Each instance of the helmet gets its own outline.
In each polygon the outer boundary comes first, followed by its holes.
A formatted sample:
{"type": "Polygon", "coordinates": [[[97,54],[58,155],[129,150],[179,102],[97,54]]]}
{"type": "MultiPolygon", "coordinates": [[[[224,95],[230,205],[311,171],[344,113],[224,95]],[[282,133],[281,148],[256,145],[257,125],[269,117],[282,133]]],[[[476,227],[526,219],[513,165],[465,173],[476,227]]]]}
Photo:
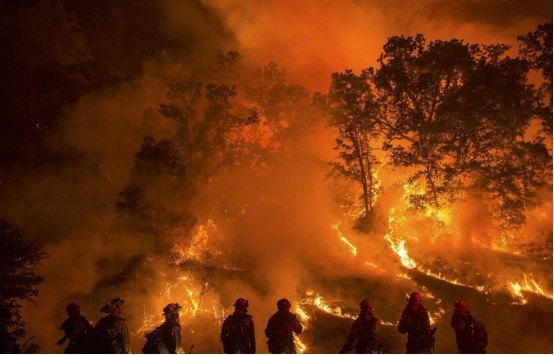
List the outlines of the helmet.
{"type": "Polygon", "coordinates": [[[417,292],[412,292],[409,297],[409,303],[421,303],[421,295],[417,292]]]}
{"type": "Polygon", "coordinates": [[[170,303],[163,308],[163,313],[166,314],[177,313],[183,308],[177,303],[170,303]]]}
{"type": "Polygon", "coordinates": [[[464,301],[461,300],[457,300],[459,301],[454,302],[455,312],[461,314],[467,314],[469,313],[469,309],[467,305],[464,301]]]}
{"type": "Polygon", "coordinates": [[[361,301],[359,305],[361,310],[373,310],[373,307],[370,301],[366,299],[365,299],[361,301]]]}
{"type": "Polygon", "coordinates": [[[74,302],[71,302],[67,304],[65,308],[66,312],[75,312],[80,310],[80,306],[74,302]]]}
{"type": "Polygon", "coordinates": [[[279,309],[284,308],[289,308],[291,307],[291,303],[286,298],[282,298],[277,302],[277,306],[279,309]]]}
{"type": "Polygon", "coordinates": [[[249,307],[249,301],[243,298],[238,298],[234,304],[235,307],[238,308],[245,308],[249,307]]]}
{"type": "Polygon", "coordinates": [[[114,312],[120,307],[124,304],[124,300],[118,297],[110,300],[102,307],[100,308],[100,312],[103,313],[112,313],[114,312]]]}

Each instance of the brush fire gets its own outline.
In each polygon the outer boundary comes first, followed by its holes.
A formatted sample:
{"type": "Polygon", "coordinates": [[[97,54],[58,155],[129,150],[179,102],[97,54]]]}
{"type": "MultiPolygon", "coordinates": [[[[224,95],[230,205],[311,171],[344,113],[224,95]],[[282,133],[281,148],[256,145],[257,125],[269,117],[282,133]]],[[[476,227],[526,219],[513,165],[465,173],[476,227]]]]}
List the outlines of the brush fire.
{"type": "Polygon", "coordinates": [[[0,352],[91,353],[405,353],[549,353],[553,351],[552,146],[552,3],[540,0],[492,11],[492,5],[474,1],[437,5],[436,1],[425,0],[405,6],[385,1],[306,2],[233,0],[80,2],[41,0],[0,4],[3,54],[1,61],[0,158],[0,352]]]}

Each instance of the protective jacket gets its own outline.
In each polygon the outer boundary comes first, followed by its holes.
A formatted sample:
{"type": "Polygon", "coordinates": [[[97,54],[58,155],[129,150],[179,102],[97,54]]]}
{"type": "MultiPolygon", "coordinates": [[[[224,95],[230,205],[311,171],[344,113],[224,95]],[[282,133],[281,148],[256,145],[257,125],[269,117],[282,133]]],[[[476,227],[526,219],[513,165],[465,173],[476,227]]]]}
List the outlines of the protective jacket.
{"type": "Polygon", "coordinates": [[[182,350],[181,335],[181,326],[177,321],[169,319],[165,319],[167,320],[161,325],[160,330],[160,335],[161,339],[167,350],[167,353],[172,354],[176,354],[178,350],[182,350]]]}
{"type": "Polygon", "coordinates": [[[302,326],[297,318],[295,314],[285,311],[280,310],[270,317],[266,326],[265,333],[268,339],[268,349],[270,353],[296,353],[296,346],[295,348],[293,333],[301,334],[302,330],[302,326]]]}
{"type": "Polygon", "coordinates": [[[430,321],[427,309],[424,308],[422,304],[417,303],[415,304],[408,304],[403,311],[399,322],[397,326],[398,331],[403,334],[408,333],[408,337],[406,345],[406,353],[431,353],[434,343],[433,335],[430,329],[430,321]]]}
{"type": "Polygon", "coordinates": [[[380,326],[380,321],[372,315],[368,318],[360,316],[353,322],[347,340],[343,346],[339,353],[343,354],[355,347],[356,352],[357,354],[370,353],[382,353],[382,345],[377,338],[378,331],[380,326]]]}
{"type": "Polygon", "coordinates": [[[68,344],[64,352],[73,354],[78,353],[84,353],[90,344],[91,337],[93,333],[93,328],[86,318],[81,315],[73,315],[69,317],[61,324],[60,329],[64,331],[65,338],[69,340],[68,344]]]}
{"type": "Polygon", "coordinates": [[[486,349],[488,341],[488,337],[484,325],[468,313],[464,314],[457,313],[455,312],[452,317],[451,324],[455,332],[457,345],[459,353],[469,354],[486,353],[486,349]]]}
{"type": "Polygon", "coordinates": [[[236,312],[227,317],[223,323],[220,338],[223,344],[224,352],[230,354],[235,353],[252,354],[256,353],[255,334],[254,325],[252,316],[242,312],[236,312]]]}
{"type": "Polygon", "coordinates": [[[130,353],[130,338],[128,329],[125,318],[110,314],[110,315],[101,318],[96,325],[94,329],[93,345],[92,348],[95,353],[100,353],[123,354],[130,353]]]}

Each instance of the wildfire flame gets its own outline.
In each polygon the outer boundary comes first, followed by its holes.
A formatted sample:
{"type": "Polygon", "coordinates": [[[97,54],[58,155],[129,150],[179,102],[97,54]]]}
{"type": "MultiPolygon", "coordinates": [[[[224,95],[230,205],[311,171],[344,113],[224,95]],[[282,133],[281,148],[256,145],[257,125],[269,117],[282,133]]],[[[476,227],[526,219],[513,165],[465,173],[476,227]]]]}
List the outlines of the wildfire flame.
{"type": "Polygon", "coordinates": [[[343,243],[347,245],[353,255],[356,256],[357,254],[357,249],[343,234],[340,230],[339,228],[340,224],[340,222],[338,222],[336,223],[331,225],[332,228],[335,229],[338,234],[340,239],[343,243]]]}
{"type": "MultiPolygon", "coordinates": [[[[303,310],[301,306],[297,304],[295,308],[295,312],[296,314],[299,318],[300,323],[301,323],[303,328],[306,329],[308,324],[309,319],[310,319],[307,313],[303,310]]],[[[303,353],[307,350],[307,346],[302,342],[296,334],[293,334],[294,343],[296,348],[297,353],[303,353]]]]}
{"type": "Polygon", "coordinates": [[[527,301],[523,294],[523,291],[532,293],[540,295],[547,298],[552,299],[552,293],[544,291],[542,287],[533,279],[528,279],[527,274],[523,274],[524,279],[522,283],[518,282],[509,282],[508,285],[512,294],[516,299],[515,304],[523,305],[527,303],[527,301]]]}
{"type": "MultiPolygon", "coordinates": [[[[300,300],[299,304],[308,305],[314,306],[321,311],[339,318],[351,319],[355,319],[358,317],[357,314],[349,313],[343,311],[342,307],[338,306],[333,307],[318,293],[317,293],[312,290],[308,290],[305,297],[301,300],[300,300]]],[[[303,322],[308,322],[310,318],[304,310],[299,306],[297,306],[296,311],[299,316],[303,322]]],[[[393,326],[397,324],[389,321],[380,320],[382,325],[393,326]]]]}
{"type": "Polygon", "coordinates": [[[355,319],[357,318],[357,316],[349,313],[344,313],[340,306],[333,307],[328,304],[323,298],[323,297],[311,290],[306,291],[306,297],[301,300],[299,304],[305,304],[314,306],[324,312],[332,315],[337,317],[355,319]]]}
{"type": "Polygon", "coordinates": [[[405,246],[406,240],[395,237],[396,225],[401,221],[405,219],[404,217],[396,218],[396,209],[392,207],[389,213],[389,230],[384,237],[390,244],[392,250],[398,255],[403,266],[410,269],[416,268],[417,264],[414,260],[409,257],[408,252],[405,246]]]}
{"type": "MultiPolygon", "coordinates": [[[[188,319],[193,319],[201,314],[213,315],[216,324],[221,324],[225,316],[225,309],[217,300],[213,298],[210,291],[206,289],[205,282],[195,277],[194,271],[182,270],[178,276],[169,277],[165,272],[160,272],[160,277],[165,279],[172,278],[165,285],[156,302],[153,314],[147,313],[147,305],[144,306],[144,313],[143,324],[136,334],[143,334],[163,322],[163,317],[160,310],[168,303],[178,302],[183,307],[180,313],[188,319]],[[207,306],[202,307],[200,302],[204,300],[209,302],[204,302],[207,306]]],[[[212,256],[220,256],[222,253],[209,246],[209,232],[217,231],[216,225],[212,220],[208,220],[205,225],[201,224],[196,227],[188,243],[174,245],[173,251],[177,257],[176,264],[191,260],[204,263],[207,255],[212,256]]]]}
{"type": "Polygon", "coordinates": [[[307,346],[303,343],[302,342],[296,334],[293,334],[293,337],[295,346],[297,353],[303,354],[307,349],[307,346]]]}

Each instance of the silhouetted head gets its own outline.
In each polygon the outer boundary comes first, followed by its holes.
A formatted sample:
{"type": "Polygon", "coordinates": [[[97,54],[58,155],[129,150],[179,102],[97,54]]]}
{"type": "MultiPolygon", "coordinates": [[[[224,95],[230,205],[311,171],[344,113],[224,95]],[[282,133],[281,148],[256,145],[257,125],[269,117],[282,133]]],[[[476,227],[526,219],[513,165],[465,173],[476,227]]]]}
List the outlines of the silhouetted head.
{"type": "Polygon", "coordinates": [[[409,297],[408,302],[410,305],[414,305],[421,304],[422,299],[420,294],[417,292],[412,292],[409,297]]]}
{"type": "Polygon", "coordinates": [[[167,319],[178,320],[179,316],[179,311],[183,308],[177,303],[168,303],[163,309],[163,313],[166,318],[167,319]]]}
{"type": "Polygon", "coordinates": [[[80,315],[80,306],[77,304],[73,302],[71,302],[66,305],[65,309],[68,315],[71,316],[80,315]]]}
{"type": "Polygon", "coordinates": [[[236,311],[247,312],[247,308],[249,307],[249,301],[243,298],[238,298],[234,304],[235,309],[236,311]]]}
{"type": "Polygon", "coordinates": [[[118,297],[110,300],[102,307],[100,308],[100,312],[103,313],[108,313],[114,315],[120,315],[122,312],[123,308],[124,300],[118,297]]]}
{"type": "Polygon", "coordinates": [[[166,314],[173,314],[177,313],[177,315],[182,308],[178,303],[170,303],[163,308],[163,313],[166,314]]]}
{"type": "Polygon", "coordinates": [[[366,310],[373,311],[373,307],[370,301],[366,299],[365,299],[361,301],[359,305],[360,306],[360,310],[366,310]]]}
{"type": "Polygon", "coordinates": [[[464,301],[460,300],[457,300],[459,301],[454,302],[454,313],[462,315],[467,315],[470,313],[467,305],[464,301]]]}
{"type": "Polygon", "coordinates": [[[291,307],[291,303],[286,298],[282,298],[277,302],[277,306],[278,310],[289,311],[291,307]]]}

